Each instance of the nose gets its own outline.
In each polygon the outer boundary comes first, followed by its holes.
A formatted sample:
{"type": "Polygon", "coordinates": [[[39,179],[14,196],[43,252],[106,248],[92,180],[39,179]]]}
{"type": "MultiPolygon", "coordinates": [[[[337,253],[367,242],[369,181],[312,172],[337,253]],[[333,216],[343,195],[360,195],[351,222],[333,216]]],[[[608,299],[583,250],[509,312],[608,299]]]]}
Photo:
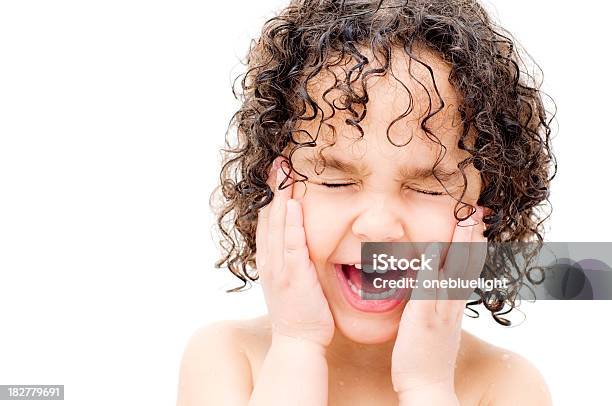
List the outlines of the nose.
{"type": "Polygon", "coordinates": [[[361,241],[386,242],[399,241],[404,237],[405,233],[399,212],[400,208],[394,207],[393,203],[383,198],[373,199],[366,203],[367,207],[358,215],[352,225],[352,231],[361,241]]]}

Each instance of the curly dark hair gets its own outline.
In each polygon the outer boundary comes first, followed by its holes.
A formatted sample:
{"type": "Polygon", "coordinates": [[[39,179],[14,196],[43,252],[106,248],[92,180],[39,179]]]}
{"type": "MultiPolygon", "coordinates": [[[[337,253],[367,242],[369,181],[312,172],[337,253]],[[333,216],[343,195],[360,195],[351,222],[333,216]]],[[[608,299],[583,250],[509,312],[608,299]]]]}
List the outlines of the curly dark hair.
{"type": "MultiPolygon", "coordinates": [[[[216,269],[225,266],[242,281],[242,286],[229,290],[237,292],[259,276],[250,272],[255,269],[257,210],[271,202],[274,194],[265,181],[273,160],[280,155],[287,157],[292,171],[291,156],[297,148],[318,146],[318,136],[306,132],[307,142],[297,141],[297,122],[316,120],[322,110],[309,92],[308,84],[322,71],[332,73],[336,82],[322,94],[331,111],[346,110],[350,117],[345,122],[363,132],[359,124],[367,113],[368,95],[365,84],[369,76],[394,75],[389,68],[392,52],[403,52],[429,71],[436,91],[419,126],[431,140],[439,140],[427,125],[428,120],[441,110],[444,102],[436,87],[431,67],[417,57],[414,47],[423,46],[437,55],[451,66],[449,81],[463,98],[457,110],[463,123],[457,148],[467,151],[471,157],[457,165],[462,170],[470,162],[480,172],[482,187],[477,203],[491,210],[483,219],[486,225],[485,237],[491,242],[534,241],[543,243],[543,223],[550,215],[549,186],[557,171],[557,164],[550,145],[551,125],[554,114],[545,109],[541,70],[510,34],[493,22],[483,7],[476,0],[344,0],[294,0],[276,16],[265,23],[259,38],[251,42],[239,93],[233,85],[232,90],[243,105],[231,118],[226,138],[219,186],[212,192],[210,204],[217,214],[217,224],[221,233],[222,258],[215,264],[216,269]],[[342,79],[329,69],[347,59],[354,62],[342,79]],[[371,61],[358,49],[364,47],[372,52],[380,66],[367,69],[371,61]],[[329,102],[325,97],[333,88],[342,92],[341,102],[329,102]],[[235,126],[237,137],[233,146],[229,134],[235,126]],[[432,108],[432,100],[440,100],[441,106],[432,108]],[[291,153],[285,154],[289,145],[295,146],[291,153]],[[221,190],[221,202],[213,202],[221,190]],[[475,134],[475,138],[468,143],[468,134],[475,134]],[[538,74],[528,72],[532,65],[538,74]]],[[[471,304],[483,303],[499,323],[510,325],[508,321],[498,316],[503,304],[515,307],[516,289],[504,292],[497,292],[471,304]]],[[[516,286],[522,283],[524,273],[502,275],[492,266],[485,266],[485,278],[507,276],[516,286]]],[[[454,217],[460,221],[472,214],[475,207],[468,205],[471,212],[464,217],[457,216],[463,203],[459,198],[454,217]]]]}

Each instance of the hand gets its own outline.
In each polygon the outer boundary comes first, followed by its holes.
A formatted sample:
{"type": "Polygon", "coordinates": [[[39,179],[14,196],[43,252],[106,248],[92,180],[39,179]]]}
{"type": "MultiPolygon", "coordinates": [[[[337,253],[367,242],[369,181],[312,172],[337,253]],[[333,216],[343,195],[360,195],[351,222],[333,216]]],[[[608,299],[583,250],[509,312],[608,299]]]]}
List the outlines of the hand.
{"type": "MultiPolygon", "coordinates": [[[[441,396],[447,395],[446,399],[456,399],[454,391],[454,373],[461,335],[461,323],[466,300],[456,300],[457,294],[456,289],[449,294],[445,289],[437,288],[425,289],[422,284],[424,279],[443,279],[459,277],[466,279],[478,278],[486,260],[486,239],[483,235],[484,225],[482,220],[483,208],[479,206],[476,213],[456,226],[451,243],[443,262],[441,248],[436,242],[429,245],[426,251],[426,258],[433,257],[432,263],[433,275],[422,278],[421,271],[417,274],[418,283],[404,309],[392,355],[392,380],[394,388],[402,400],[419,398],[410,395],[427,392],[441,396]]],[[[467,299],[470,293],[462,295],[467,299]]]]}
{"type": "MultiPolygon", "coordinates": [[[[281,166],[282,157],[276,158],[267,182],[275,192],[272,202],[259,211],[256,235],[256,264],[272,323],[273,336],[291,337],[309,341],[325,347],[329,345],[334,333],[334,322],[330,309],[319,282],[315,266],[310,259],[303,224],[303,214],[300,202],[292,198],[293,183],[281,190],[277,188],[286,177],[281,166]]],[[[288,177],[284,185],[292,180],[288,177]]]]}

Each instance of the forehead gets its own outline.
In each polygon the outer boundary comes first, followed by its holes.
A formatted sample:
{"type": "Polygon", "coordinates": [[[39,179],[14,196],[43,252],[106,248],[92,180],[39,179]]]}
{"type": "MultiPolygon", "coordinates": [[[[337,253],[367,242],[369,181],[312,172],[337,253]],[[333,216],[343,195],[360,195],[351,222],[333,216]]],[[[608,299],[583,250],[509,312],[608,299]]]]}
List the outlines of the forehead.
{"type": "MultiPolygon", "coordinates": [[[[445,159],[460,160],[466,153],[457,148],[458,138],[463,129],[458,109],[461,99],[459,94],[449,82],[450,66],[435,53],[425,48],[415,46],[412,59],[400,47],[392,50],[391,66],[383,76],[371,75],[362,83],[363,72],[382,66],[369,49],[363,48],[359,51],[368,58],[369,64],[365,66],[361,77],[350,85],[358,95],[368,94],[365,117],[359,124],[363,131],[363,138],[356,127],[345,122],[355,118],[345,107],[346,99],[346,74],[357,62],[347,58],[335,66],[324,69],[308,82],[307,91],[321,109],[314,120],[297,122],[295,138],[303,142],[317,138],[317,148],[300,148],[299,153],[313,154],[323,151],[324,155],[336,153],[353,154],[356,159],[373,146],[390,159],[400,159],[404,157],[429,162],[440,153],[441,148],[436,139],[446,148],[445,159]],[[393,145],[389,140],[398,145],[407,145],[400,147],[393,145]],[[422,126],[430,130],[429,135],[422,126]]],[[[352,107],[359,116],[363,111],[363,106],[353,102],[352,107]]],[[[313,115],[313,110],[309,109],[304,116],[313,115]]],[[[355,79],[356,71],[350,78],[355,79]]]]}

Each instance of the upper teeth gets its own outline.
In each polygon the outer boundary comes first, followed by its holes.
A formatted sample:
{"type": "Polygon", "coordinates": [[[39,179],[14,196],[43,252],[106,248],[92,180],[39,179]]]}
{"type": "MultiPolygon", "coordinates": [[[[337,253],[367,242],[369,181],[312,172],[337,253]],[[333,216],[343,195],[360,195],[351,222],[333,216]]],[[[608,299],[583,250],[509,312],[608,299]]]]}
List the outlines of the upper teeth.
{"type": "Polygon", "coordinates": [[[362,268],[361,264],[351,264],[357,269],[362,269],[362,268]]]}

